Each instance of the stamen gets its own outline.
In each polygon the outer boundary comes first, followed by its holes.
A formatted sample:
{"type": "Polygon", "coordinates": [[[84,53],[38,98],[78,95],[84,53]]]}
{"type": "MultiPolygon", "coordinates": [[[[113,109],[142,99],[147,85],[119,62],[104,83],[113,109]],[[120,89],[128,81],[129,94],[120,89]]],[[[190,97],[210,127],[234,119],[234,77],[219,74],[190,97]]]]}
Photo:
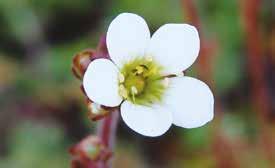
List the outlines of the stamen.
{"type": "Polygon", "coordinates": [[[151,62],[153,61],[153,58],[151,56],[147,56],[146,59],[146,61],[151,62]]]}
{"type": "Polygon", "coordinates": [[[151,57],[139,57],[124,64],[120,72],[119,79],[119,93],[123,98],[128,100],[135,104],[148,105],[161,100],[166,87],[168,86],[168,79],[163,80],[162,67],[155,62],[151,57]]]}
{"type": "Polygon", "coordinates": [[[132,86],[131,89],[132,96],[133,102],[136,102],[135,97],[138,93],[138,91],[136,87],[134,86],[132,86]]]}
{"type": "Polygon", "coordinates": [[[132,86],[131,89],[131,93],[134,95],[138,94],[138,91],[136,87],[134,86],[132,86]]]}
{"type": "Polygon", "coordinates": [[[163,85],[166,89],[168,87],[170,82],[168,77],[165,77],[163,80],[163,85]]]}
{"type": "Polygon", "coordinates": [[[145,65],[141,64],[140,67],[141,65],[144,69],[149,70],[149,68],[145,65]]]}
{"type": "Polygon", "coordinates": [[[185,76],[184,75],[184,72],[179,72],[181,73],[176,74],[176,76],[181,77],[185,76]]]}
{"type": "Polygon", "coordinates": [[[128,92],[126,88],[125,89],[124,85],[120,84],[122,85],[119,85],[119,93],[122,97],[126,99],[127,97],[128,99],[128,92]]]}
{"type": "Polygon", "coordinates": [[[143,73],[144,71],[144,67],[140,65],[136,67],[136,73],[139,75],[143,73]]]}
{"type": "Polygon", "coordinates": [[[121,72],[119,75],[119,83],[123,83],[125,80],[125,78],[123,74],[121,72]]]}

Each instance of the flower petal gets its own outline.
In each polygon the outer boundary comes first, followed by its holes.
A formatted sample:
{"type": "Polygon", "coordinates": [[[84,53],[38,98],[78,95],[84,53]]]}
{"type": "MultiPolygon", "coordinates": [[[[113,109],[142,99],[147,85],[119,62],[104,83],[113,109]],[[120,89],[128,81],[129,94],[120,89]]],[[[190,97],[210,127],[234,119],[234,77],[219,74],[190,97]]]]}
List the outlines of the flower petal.
{"type": "Polygon", "coordinates": [[[153,137],[162,135],[163,134],[169,129],[172,123],[172,113],[162,106],[158,105],[155,105],[151,107],[132,104],[131,102],[127,101],[126,101],[122,103],[121,108],[121,114],[124,121],[130,128],[142,135],[147,136],[153,137]]]}
{"type": "Polygon", "coordinates": [[[111,22],[111,23],[108,29],[107,36],[107,47],[111,58],[119,67],[123,66],[121,65],[133,57],[139,56],[143,56],[144,55],[145,47],[147,46],[150,39],[150,32],[148,27],[144,19],[141,17],[135,14],[127,13],[123,13],[119,15],[111,22]]]}
{"type": "Polygon", "coordinates": [[[166,24],[159,28],[153,35],[148,48],[145,54],[151,56],[154,58],[162,65],[165,67],[165,72],[169,74],[175,74],[180,72],[186,69],[193,64],[197,57],[199,52],[200,44],[199,36],[196,28],[190,25],[186,24],[166,24]]]}
{"type": "Polygon", "coordinates": [[[192,128],[199,127],[205,124],[213,119],[214,113],[214,98],[212,93],[210,89],[206,84],[199,80],[194,78],[188,77],[176,77],[171,79],[170,87],[167,91],[166,101],[169,108],[173,114],[173,123],[178,126],[186,128],[192,128]]]}
{"type": "Polygon", "coordinates": [[[90,99],[96,103],[106,106],[113,107],[117,106],[121,103],[122,99],[119,94],[118,89],[118,76],[119,72],[117,68],[110,60],[104,59],[96,59],[90,63],[84,75],[83,82],[83,86],[86,93],[89,98],[90,99]]]}

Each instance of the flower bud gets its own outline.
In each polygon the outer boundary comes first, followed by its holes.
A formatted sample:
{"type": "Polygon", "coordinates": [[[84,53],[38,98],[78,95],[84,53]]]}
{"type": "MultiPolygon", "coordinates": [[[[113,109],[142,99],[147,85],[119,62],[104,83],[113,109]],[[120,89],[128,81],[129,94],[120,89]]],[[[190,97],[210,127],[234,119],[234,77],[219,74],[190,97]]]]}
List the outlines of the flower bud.
{"type": "Polygon", "coordinates": [[[77,167],[79,167],[79,165],[88,165],[102,163],[106,163],[111,156],[112,156],[112,152],[107,148],[97,136],[92,136],[92,135],[85,138],[77,144],[72,147],[69,151],[73,157],[72,162],[72,166],[77,167]]]}
{"type": "Polygon", "coordinates": [[[74,74],[78,79],[82,79],[83,76],[87,68],[91,61],[93,61],[95,58],[95,51],[91,49],[87,49],[79,53],[74,56],[73,61],[72,70],[74,74]]]}
{"type": "Polygon", "coordinates": [[[108,115],[110,114],[108,113],[111,113],[114,109],[110,107],[106,107],[102,105],[98,104],[94,102],[93,102],[87,98],[86,103],[87,103],[88,111],[88,116],[92,121],[96,121],[101,119],[108,115]]]}

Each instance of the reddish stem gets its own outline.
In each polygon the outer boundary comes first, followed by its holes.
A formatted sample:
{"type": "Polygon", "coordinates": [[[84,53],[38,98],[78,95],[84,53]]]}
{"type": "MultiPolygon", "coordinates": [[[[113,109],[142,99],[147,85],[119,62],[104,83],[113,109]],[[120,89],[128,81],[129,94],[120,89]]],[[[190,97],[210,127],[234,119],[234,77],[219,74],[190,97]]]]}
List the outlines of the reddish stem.
{"type": "MultiPolygon", "coordinates": [[[[117,125],[118,125],[119,115],[119,111],[117,110],[113,111],[110,114],[100,121],[99,121],[97,129],[97,135],[102,141],[106,147],[110,149],[111,150],[113,150],[115,142],[117,125]]],[[[111,168],[111,164],[110,161],[107,163],[103,163],[98,166],[98,168],[111,168]]]]}
{"type": "Polygon", "coordinates": [[[191,0],[183,0],[181,1],[183,12],[184,10],[185,17],[187,21],[188,22],[194,26],[199,30],[201,45],[201,49],[199,54],[198,65],[198,74],[202,80],[207,81],[208,84],[212,87],[214,86],[213,82],[212,72],[212,56],[215,48],[213,47],[215,46],[213,42],[211,40],[210,42],[205,39],[202,31],[201,24],[194,2],[191,0]]]}
{"type": "Polygon", "coordinates": [[[119,112],[117,111],[112,111],[110,115],[105,117],[102,121],[99,121],[97,131],[97,135],[101,138],[103,142],[107,147],[112,149],[114,147],[115,135],[118,122],[119,116],[119,112]]]}
{"type": "Polygon", "coordinates": [[[261,36],[258,19],[259,14],[261,5],[261,0],[243,0],[241,6],[242,15],[244,23],[244,28],[246,37],[247,53],[248,66],[249,74],[251,82],[252,99],[254,107],[258,117],[261,128],[262,140],[262,144],[265,150],[267,157],[272,160],[273,154],[273,150],[274,146],[273,145],[272,138],[268,132],[268,116],[271,110],[270,101],[268,94],[266,81],[264,77],[265,71],[264,63],[263,50],[261,40],[261,36]]]}
{"type": "MultiPolygon", "coordinates": [[[[198,28],[200,36],[201,45],[201,49],[199,54],[198,65],[198,75],[205,81],[210,85],[210,87],[214,89],[213,70],[212,72],[213,66],[212,67],[213,59],[212,55],[213,55],[216,49],[216,45],[212,41],[206,40],[203,34],[203,32],[201,28],[201,24],[197,9],[194,3],[194,1],[190,0],[182,0],[181,2],[182,8],[186,17],[187,21],[188,22],[198,28]]],[[[219,127],[215,127],[215,135],[213,147],[214,152],[218,162],[216,167],[224,167],[226,164],[226,167],[238,167],[238,165],[235,160],[234,155],[230,152],[224,153],[224,149],[226,148],[230,149],[231,147],[229,143],[227,141],[222,135],[220,130],[219,127]]],[[[220,125],[221,119],[222,118],[221,107],[220,101],[216,99],[215,102],[215,111],[217,112],[215,118],[217,125],[220,125]]]]}

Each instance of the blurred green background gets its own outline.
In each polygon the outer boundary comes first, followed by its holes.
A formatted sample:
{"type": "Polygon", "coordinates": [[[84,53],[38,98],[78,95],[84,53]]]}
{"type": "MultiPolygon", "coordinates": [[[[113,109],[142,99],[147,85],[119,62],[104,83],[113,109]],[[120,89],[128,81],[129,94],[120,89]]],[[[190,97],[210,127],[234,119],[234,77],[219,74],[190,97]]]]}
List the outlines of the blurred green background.
{"type": "MultiPolygon", "coordinates": [[[[79,89],[80,83],[71,73],[71,65],[73,56],[84,49],[89,48],[95,48],[101,35],[105,33],[109,24],[116,15],[123,12],[132,12],[143,16],[148,23],[152,32],[165,23],[175,23],[190,22],[194,13],[190,14],[188,2],[177,0],[119,0],[115,1],[107,0],[81,0],[77,1],[69,0],[0,0],[0,168],[64,168],[70,166],[70,156],[67,149],[93,131],[96,123],[89,121],[83,95],[79,89]]],[[[274,52],[275,48],[274,7],[271,0],[261,0],[257,6],[260,11],[254,12],[253,1],[245,0],[209,0],[205,1],[193,0],[193,6],[200,20],[200,30],[206,49],[201,51],[201,56],[194,66],[189,69],[185,74],[199,78],[211,85],[216,99],[215,118],[212,122],[203,127],[189,130],[174,127],[160,138],[149,138],[143,137],[131,131],[122,121],[119,125],[116,150],[114,162],[116,168],[210,168],[214,167],[225,168],[235,167],[264,168],[275,167],[274,159],[275,147],[275,87],[274,69],[275,63],[274,52]],[[248,26],[254,20],[257,26],[248,26]]]]}

